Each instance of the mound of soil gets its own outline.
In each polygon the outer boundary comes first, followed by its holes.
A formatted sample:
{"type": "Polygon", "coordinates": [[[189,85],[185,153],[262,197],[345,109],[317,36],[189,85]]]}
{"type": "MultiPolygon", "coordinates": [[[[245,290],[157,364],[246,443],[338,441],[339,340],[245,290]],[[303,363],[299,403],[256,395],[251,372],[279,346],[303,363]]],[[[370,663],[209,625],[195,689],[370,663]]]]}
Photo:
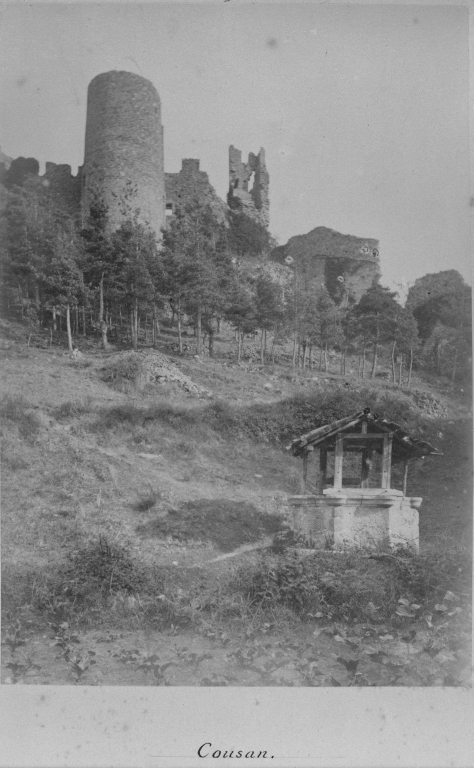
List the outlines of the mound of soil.
{"type": "Polygon", "coordinates": [[[228,552],[241,546],[258,540],[281,529],[283,520],[280,516],[262,513],[252,504],[223,499],[201,500],[185,502],[178,510],[170,510],[167,515],[137,526],[136,532],[143,537],[171,537],[181,541],[192,540],[211,542],[221,551],[228,552]]]}

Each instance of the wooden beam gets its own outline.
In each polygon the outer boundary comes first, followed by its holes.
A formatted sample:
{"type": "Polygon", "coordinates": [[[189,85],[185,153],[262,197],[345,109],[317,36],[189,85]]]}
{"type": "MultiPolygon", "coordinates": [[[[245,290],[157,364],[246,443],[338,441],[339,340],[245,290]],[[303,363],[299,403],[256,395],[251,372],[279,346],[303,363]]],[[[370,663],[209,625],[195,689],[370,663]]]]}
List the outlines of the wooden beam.
{"type": "Polygon", "coordinates": [[[408,465],[408,458],[404,457],[404,463],[403,484],[403,493],[405,497],[407,494],[407,485],[408,465]]]}
{"type": "Polygon", "coordinates": [[[335,451],[334,476],[334,488],[338,489],[342,488],[343,472],[343,436],[338,434],[336,438],[335,451]]]}
{"type": "Polygon", "coordinates": [[[343,439],[356,439],[367,440],[376,439],[383,440],[388,433],[383,434],[365,433],[367,434],[355,433],[342,433],[341,435],[343,439]]]}
{"type": "Polygon", "coordinates": [[[319,488],[319,492],[321,495],[326,485],[327,477],[327,449],[323,448],[320,448],[320,469],[319,488]]]}

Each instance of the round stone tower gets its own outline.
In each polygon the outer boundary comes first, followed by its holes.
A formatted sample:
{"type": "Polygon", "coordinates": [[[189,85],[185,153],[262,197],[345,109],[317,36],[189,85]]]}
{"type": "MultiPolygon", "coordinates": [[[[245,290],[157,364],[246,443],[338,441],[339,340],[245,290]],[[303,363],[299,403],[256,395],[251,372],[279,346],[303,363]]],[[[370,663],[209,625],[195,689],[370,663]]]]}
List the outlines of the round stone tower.
{"type": "Polygon", "coordinates": [[[88,93],[84,164],[82,178],[82,207],[86,212],[93,196],[99,195],[108,206],[111,226],[116,229],[124,218],[124,210],[139,210],[139,221],[150,225],[160,238],[162,228],[165,224],[165,199],[163,145],[163,128],[161,124],[161,102],[158,94],[151,82],[140,76],[126,71],[113,71],[97,75],[90,83],[88,93]]]}

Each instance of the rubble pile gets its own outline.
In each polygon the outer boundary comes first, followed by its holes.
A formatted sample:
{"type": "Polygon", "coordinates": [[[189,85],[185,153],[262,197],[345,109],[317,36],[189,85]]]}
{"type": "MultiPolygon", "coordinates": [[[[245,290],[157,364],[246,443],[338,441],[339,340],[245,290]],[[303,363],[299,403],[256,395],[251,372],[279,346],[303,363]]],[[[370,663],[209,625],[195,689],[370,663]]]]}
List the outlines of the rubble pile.
{"type": "Polygon", "coordinates": [[[166,356],[155,351],[124,353],[118,357],[105,369],[103,378],[109,383],[117,382],[121,379],[131,382],[140,388],[148,384],[169,382],[177,384],[188,393],[199,396],[211,396],[210,391],[193,382],[190,378],[180,371],[179,367],[166,356]]]}
{"type": "Polygon", "coordinates": [[[446,418],[448,415],[448,411],[447,407],[431,393],[418,390],[413,390],[411,394],[415,403],[425,416],[435,419],[440,418],[446,418]]]}

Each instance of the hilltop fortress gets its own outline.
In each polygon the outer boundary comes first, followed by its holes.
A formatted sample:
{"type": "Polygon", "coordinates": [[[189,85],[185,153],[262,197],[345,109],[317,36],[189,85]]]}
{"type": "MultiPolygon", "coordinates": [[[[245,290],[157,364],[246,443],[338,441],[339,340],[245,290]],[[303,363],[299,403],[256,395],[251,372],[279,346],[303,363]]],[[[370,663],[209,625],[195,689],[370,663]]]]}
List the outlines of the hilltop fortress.
{"type": "MultiPolygon", "coordinates": [[[[269,225],[269,179],[263,147],[258,154],[250,153],[247,162],[242,162],[242,152],[233,146],[229,147],[229,188],[226,202],[219,198],[197,159],[183,159],[179,173],[165,173],[164,168],[164,133],[161,121],[161,102],[157,91],[151,82],[136,74],[124,71],[113,71],[97,75],[88,86],[84,163],[73,176],[70,166],[48,162],[42,179],[49,187],[55,204],[70,215],[88,211],[91,200],[98,194],[106,202],[112,227],[118,227],[124,216],[124,206],[139,210],[139,220],[150,225],[158,238],[179,205],[194,197],[209,203],[219,221],[226,222],[229,210],[242,213],[265,227],[269,225]]],[[[319,227],[306,235],[291,238],[287,245],[275,249],[271,256],[274,261],[289,264],[296,260],[311,261],[312,267],[307,273],[326,283],[329,290],[338,276],[349,280],[352,298],[357,300],[379,274],[378,240],[356,238],[319,227]]],[[[20,182],[26,173],[39,174],[39,163],[32,158],[11,160],[0,153],[0,180],[7,186],[20,182]]]]}

